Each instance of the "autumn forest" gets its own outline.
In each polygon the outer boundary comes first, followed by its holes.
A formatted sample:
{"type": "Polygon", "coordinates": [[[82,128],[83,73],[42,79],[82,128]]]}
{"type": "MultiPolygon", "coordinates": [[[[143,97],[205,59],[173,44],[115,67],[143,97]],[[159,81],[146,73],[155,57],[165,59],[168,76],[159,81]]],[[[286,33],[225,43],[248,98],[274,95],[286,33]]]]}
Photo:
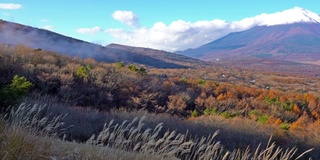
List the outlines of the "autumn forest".
{"type": "MultiPolygon", "coordinates": [[[[259,143],[266,144],[272,135],[272,141],[283,148],[292,147],[298,147],[299,154],[313,147],[313,151],[306,154],[315,159],[319,158],[320,128],[320,84],[319,77],[300,74],[273,73],[269,71],[257,71],[246,69],[226,66],[218,63],[190,66],[186,68],[158,68],[140,64],[120,62],[108,63],[90,58],[84,59],[69,57],[53,52],[30,48],[20,45],[14,46],[1,44],[0,49],[0,100],[1,112],[4,113],[19,106],[23,102],[35,102],[60,104],[66,108],[58,110],[62,113],[68,110],[73,110],[73,114],[67,115],[65,127],[69,125],[81,126],[81,120],[71,120],[70,116],[81,118],[80,111],[94,112],[99,118],[90,124],[96,123],[95,129],[87,133],[82,133],[75,127],[65,131],[64,138],[71,141],[84,142],[88,140],[92,134],[96,134],[103,128],[102,123],[111,118],[126,119],[130,120],[132,116],[123,116],[122,114],[132,115],[139,114],[149,115],[146,127],[155,127],[156,123],[162,122],[167,130],[183,133],[189,132],[190,136],[198,137],[207,136],[219,130],[216,139],[230,151],[249,146],[253,151],[259,143]],[[101,116],[110,115],[102,121],[101,116]]],[[[179,152],[175,157],[182,157],[179,152]]]]}

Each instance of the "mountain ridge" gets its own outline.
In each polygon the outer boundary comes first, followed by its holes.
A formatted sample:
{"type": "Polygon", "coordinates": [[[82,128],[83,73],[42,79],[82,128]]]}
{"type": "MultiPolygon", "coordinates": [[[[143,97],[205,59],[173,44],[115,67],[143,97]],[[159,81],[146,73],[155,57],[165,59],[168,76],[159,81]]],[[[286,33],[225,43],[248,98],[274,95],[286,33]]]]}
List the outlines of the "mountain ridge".
{"type": "Polygon", "coordinates": [[[194,59],[173,53],[145,48],[138,48],[129,46],[121,45],[116,45],[119,46],[115,48],[116,44],[105,46],[103,46],[80,40],[60,34],[50,31],[20,24],[6,21],[0,19],[0,43],[15,45],[24,45],[35,49],[39,48],[50,51],[58,52],[58,53],[73,57],[86,58],[92,58],[98,61],[111,62],[117,62],[121,61],[127,64],[130,63],[135,63],[152,67],[158,68],[184,68],[193,67],[193,65],[200,65],[207,64],[199,60],[194,59]],[[184,60],[185,63],[181,63],[180,59],[184,60]],[[150,53],[154,52],[158,54],[150,53]]]}
{"type": "Polygon", "coordinates": [[[249,58],[253,59],[258,58],[273,58],[279,60],[286,60],[298,62],[302,60],[315,60],[320,59],[320,23],[294,23],[292,24],[270,26],[257,26],[244,31],[231,33],[221,38],[203,45],[195,49],[190,49],[177,53],[204,60],[214,60],[218,59],[231,60],[237,60],[249,58]],[[263,55],[267,55],[266,57],[262,57],[263,55]]]}

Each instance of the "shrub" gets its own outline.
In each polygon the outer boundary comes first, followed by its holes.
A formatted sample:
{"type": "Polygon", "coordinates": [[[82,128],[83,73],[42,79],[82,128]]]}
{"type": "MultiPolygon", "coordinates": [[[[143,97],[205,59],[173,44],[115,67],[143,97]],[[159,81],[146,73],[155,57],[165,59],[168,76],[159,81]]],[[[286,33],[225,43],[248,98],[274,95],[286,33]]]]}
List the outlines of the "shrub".
{"type": "Polygon", "coordinates": [[[282,108],[288,111],[292,111],[294,107],[294,105],[292,101],[291,102],[287,101],[281,104],[282,108]]]}
{"type": "Polygon", "coordinates": [[[88,65],[86,66],[80,66],[77,70],[76,75],[81,78],[87,79],[89,76],[89,72],[91,69],[92,68],[88,65]]]}
{"type": "Polygon", "coordinates": [[[1,103],[6,107],[15,104],[20,98],[26,95],[33,86],[34,85],[30,82],[24,77],[23,76],[21,77],[17,75],[15,75],[12,80],[11,84],[10,84],[6,86],[0,90],[0,105],[1,103]]]}
{"type": "Polygon", "coordinates": [[[269,116],[267,115],[261,115],[263,116],[258,116],[258,122],[265,124],[269,118],[269,116]]]}
{"type": "Polygon", "coordinates": [[[119,68],[123,68],[124,67],[124,63],[122,62],[117,62],[115,63],[118,69],[119,68]]]}
{"type": "Polygon", "coordinates": [[[138,70],[135,65],[131,64],[127,67],[132,71],[137,72],[138,70]]]}
{"type": "Polygon", "coordinates": [[[270,98],[269,96],[265,97],[264,101],[265,103],[265,104],[269,105],[273,104],[277,105],[280,104],[279,98],[270,98]]]}
{"type": "Polygon", "coordinates": [[[181,77],[179,81],[183,83],[187,83],[187,79],[183,77],[182,79],[181,77]]]}
{"type": "Polygon", "coordinates": [[[209,107],[207,108],[203,111],[204,115],[208,116],[211,115],[215,115],[217,113],[217,109],[209,107]]]}
{"type": "Polygon", "coordinates": [[[146,68],[142,67],[141,67],[138,72],[141,74],[147,74],[147,72],[146,68]]]}
{"type": "Polygon", "coordinates": [[[280,128],[284,130],[289,130],[290,129],[290,125],[288,123],[284,123],[280,125],[280,128]]]}
{"type": "Polygon", "coordinates": [[[142,74],[147,74],[147,72],[146,68],[143,67],[137,68],[135,65],[131,64],[128,66],[128,69],[134,72],[136,72],[142,74]]]}
{"type": "Polygon", "coordinates": [[[252,110],[249,112],[249,116],[254,115],[259,115],[259,112],[256,110],[252,110]]]}
{"type": "Polygon", "coordinates": [[[227,118],[232,118],[237,116],[240,114],[238,112],[234,113],[227,111],[225,111],[220,114],[222,117],[229,119],[227,118]]]}
{"type": "Polygon", "coordinates": [[[194,110],[191,115],[193,117],[198,117],[199,116],[199,112],[196,110],[194,110]]]}
{"type": "Polygon", "coordinates": [[[197,82],[201,85],[202,85],[206,83],[206,80],[201,79],[197,82]]]}

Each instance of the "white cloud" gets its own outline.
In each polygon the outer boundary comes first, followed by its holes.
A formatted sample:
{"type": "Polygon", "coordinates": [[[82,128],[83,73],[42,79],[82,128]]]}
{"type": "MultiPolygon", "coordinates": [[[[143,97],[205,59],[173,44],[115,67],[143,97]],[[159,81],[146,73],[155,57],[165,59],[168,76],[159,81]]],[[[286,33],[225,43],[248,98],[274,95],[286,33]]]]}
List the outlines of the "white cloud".
{"type": "MultiPolygon", "coordinates": [[[[105,32],[115,38],[115,42],[123,44],[142,47],[146,47],[170,51],[183,50],[197,47],[215,40],[232,32],[242,31],[258,25],[272,25],[292,23],[301,21],[308,22],[320,22],[320,17],[316,14],[298,7],[295,8],[276,13],[268,14],[264,13],[254,17],[245,18],[239,21],[228,22],[228,21],[217,19],[192,22],[188,22],[181,20],[174,21],[168,25],[162,22],[157,22],[150,28],[142,27],[138,27],[131,30],[127,30],[114,28],[105,30],[105,32]]],[[[131,11],[117,11],[112,15],[115,19],[120,21],[129,25],[133,23],[134,15],[131,11]]]]}
{"type": "Polygon", "coordinates": [[[135,26],[135,27],[139,26],[139,20],[138,16],[137,16],[131,11],[118,10],[116,11],[112,14],[112,17],[116,20],[129,26],[135,26]]]}
{"type": "Polygon", "coordinates": [[[45,25],[43,28],[50,31],[53,31],[54,27],[54,26],[49,25],[45,25]]]}
{"type": "Polygon", "coordinates": [[[164,50],[171,51],[181,50],[189,48],[197,47],[221,37],[233,31],[237,31],[237,27],[232,29],[230,23],[223,20],[216,19],[209,21],[204,21],[188,22],[181,20],[175,21],[168,25],[167,25],[162,22],[157,22],[150,28],[142,27],[144,28],[137,28],[132,30],[114,29],[109,29],[105,32],[114,37],[118,41],[123,44],[135,46],[146,47],[160,49],[164,50]]]}
{"type": "Polygon", "coordinates": [[[260,21],[260,25],[265,25],[269,26],[283,24],[288,24],[298,22],[315,22],[320,23],[320,17],[319,15],[315,13],[304,9],[299,7],[294,7],[294,8],[282,11],[283,12],[278,12],[270,14],[262,14],[252,18],[257,19],[255,20],[260,21]]]}
{"type": "Polygon", "coordinates": [[[22,5],[18,4],[10,3],[0,3],[0,9],[18,9],[22,8],[22,5]]]}
{"type": "Polygon", "coordinates": [[[100,32],[104,31],[103,30],[102,28],[98,27],[94,27],[92,28],[80,28],[76,30],[78,33],[87,34],[94,34],[100,32]]]}

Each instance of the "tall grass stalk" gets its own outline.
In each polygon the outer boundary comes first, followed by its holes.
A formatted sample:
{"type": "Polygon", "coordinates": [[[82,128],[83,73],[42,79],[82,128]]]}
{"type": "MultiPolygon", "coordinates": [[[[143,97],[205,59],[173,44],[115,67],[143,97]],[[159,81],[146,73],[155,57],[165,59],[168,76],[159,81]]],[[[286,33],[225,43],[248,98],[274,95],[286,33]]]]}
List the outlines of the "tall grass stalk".
{"type": "Polygon", "coordinates": [[[6,114],[2,124],[0,136],[1,144],[0,153],[1,159],[51,159],[60,159],[61,157],[69,159],[102,159],[107,159],[112,156],[121,159],[125,155],[127,160],[129,155],[135,156],[135,159],[144,159],[148,157],[150,159],[177,159],[192,160],[196,159],[215,160],[272,160],[305,159],[304,155],[312,151],[312,148],[300,154],[297,154],[298,148],[292,148],[284,149],[275,145],[271,136],[268,143],[264,148],[260,145],[252,152],[248,146],[246,149],[237,149],[233,151],[226,150],[220,142],[215,140],[219,132],[215,131],[211,136],[195,137],[186,133],[180,133],[176,131],[163,131],[163,123],[160,123],[153,128],[149,128],[145,124],[147,117],[145,116],[135,118],[131,121],[124,121],[121,123],[116,123],[112,120],[105,124],[101,132],[87,140],[86,144],[73,142],[72,143],[73,148],[62,149],[60,145],[67,142],[63,140],[58,140],[56,135],[62,131],[61,129],[64,123],[62,121],[66,115],[51,116],[46,105],[29,105],[22,103],[19,107],[13,108],[6,114]],[[40,142],[41,137],[47,137],[51,134],[50,141],[40,142]],[[108,154],[102,154],[107,152],[108,149],[108,154]],[[76,148],[82,148],[81,150],[76,148]]]}
{"type": "Polygon", "coordinates": [[[175,157],[181,159],[211,159],[215,160],[217,159],[234,160],[238,159],[247,160],[278,160],[298,159],[307,153],[312,151],[312,149],[306,151],[300,155],[296,155],[297,148],[285,149],[276,146],[274,142],[271,144],[271,136],[267,146],[262,150],[260,144],[252,154],[248,146],[245,150],[238,149],[231,152],[224,149],[220,142],[215,141],[215,137],[219,134],[217,130],[214,134],[208,137],[204,137],[198,138],[189,136],[186,132],[186,134],[177,133],[176,131],[167,131],[162,133],[163,124],[159,123],[155,128],[143,128],[146,117],[144,115],[143,117],[134,119],[130,122],[124,121],[120,124],[116,124],[112,121],[105,124],[103,129],[97,136],[93,135],[86,143],[91,145],[106,146],[132,152],[136,152],[148,155],[157,155],[163,157],[175,157]]]}
{"type": "Polygon", "coordinates": [[[34,131],[46,135],[57,135],[63,131],[62,126],[65,124],[62,120],[68,115],[63,115],[51,116],[47,109],[47,105],[31,104],[21,103],[17,108],[11,107],[8,108],[7,112],[4,117],[7,121],[11,127],[21,127],[27,129],[28,129],[29,132],[34,131]]]}

